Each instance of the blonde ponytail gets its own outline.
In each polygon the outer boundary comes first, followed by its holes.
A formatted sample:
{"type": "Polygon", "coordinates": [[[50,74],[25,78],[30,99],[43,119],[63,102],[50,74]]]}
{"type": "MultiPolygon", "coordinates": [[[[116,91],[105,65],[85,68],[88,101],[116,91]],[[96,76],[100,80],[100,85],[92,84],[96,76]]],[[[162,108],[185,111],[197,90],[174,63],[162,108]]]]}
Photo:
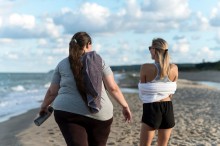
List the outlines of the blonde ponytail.
{"type": "Polygon", "coordinates": [[[152,45],[155,49],[156,55],[158,56],[159,62],[161,68],[161,72],[160,77],[161,79],[168,75],[170,69],[169,65],[170,67],[170,57],[168,51],[168,45],[166,41],[164,39],[160,38],[155,38],[157,39],[153,39],[152,44],[152,45]]]}

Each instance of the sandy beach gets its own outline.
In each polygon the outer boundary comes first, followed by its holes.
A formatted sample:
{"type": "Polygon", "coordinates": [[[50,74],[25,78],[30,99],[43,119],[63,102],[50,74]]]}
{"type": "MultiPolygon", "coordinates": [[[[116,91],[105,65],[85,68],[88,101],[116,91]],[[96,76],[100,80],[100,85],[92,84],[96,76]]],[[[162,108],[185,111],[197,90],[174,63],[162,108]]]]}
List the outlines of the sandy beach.
{"type": "MultiPolygon", "coordinates": [[[[220,146],[220,114],[219,110],[220,104],[220,91],[213,88],[190,81],[183,79],[178,80],[178,88],[175,95],[173,97],[173,101],[175,116],[175,120],[176,124],[174,128],[169,142],[169,146],[220,146]]],[[[35,126],[33,122],[34,119],[37,115],[38,109],[34,109],[22,115],[13,118],[6,122],[0,123],[0,146],[65,146],[64,140],[54,120],[53,115],[44,123],[39,127],[35,126]]],[[[112,100],[115,106],[114,111],[114,119],[110,135],[108,141],[107,146],[138,146],[139,140],[140,123],[142,112],[142,104],[138,97],[138,93],[124,93],[125,96],[130,106],[133,115],[133,119],[132,123],[124,123],[120,107],[112,100]]],[[[157,136],[156,135],[152,145],[156,145],[156,140],[157,136]]]]}

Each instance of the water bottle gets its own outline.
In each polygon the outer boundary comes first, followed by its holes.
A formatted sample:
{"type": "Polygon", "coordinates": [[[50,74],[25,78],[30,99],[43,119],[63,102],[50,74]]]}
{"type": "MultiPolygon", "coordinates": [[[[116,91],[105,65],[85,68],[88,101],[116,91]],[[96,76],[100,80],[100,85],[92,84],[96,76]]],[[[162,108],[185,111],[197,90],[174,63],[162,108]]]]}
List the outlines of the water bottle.
{"type": "Polygon", "coordinates": [[[35,125],[39,126],[49,118],[53,111],[53,107],[49,106],[48,108],[48,112],[44,113],[43,115],[39,115],[34,121],[35,125]]]}

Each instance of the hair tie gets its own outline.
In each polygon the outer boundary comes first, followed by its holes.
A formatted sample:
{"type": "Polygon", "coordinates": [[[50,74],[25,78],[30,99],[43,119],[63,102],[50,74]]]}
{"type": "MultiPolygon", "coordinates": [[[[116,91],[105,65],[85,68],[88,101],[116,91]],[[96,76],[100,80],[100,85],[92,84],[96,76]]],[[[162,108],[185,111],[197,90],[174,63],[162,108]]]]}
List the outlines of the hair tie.
{"type": "Polygon", "coordinates": [[[167,55],[168,49],[165,49],[163,54],[164,60],[165,58],[166,53],[167,55]]]}
{"type": "Polygon", "coordinates": [[[77,40],[75,39],[72,40],[76,43],[77,43],[77,40]]]}

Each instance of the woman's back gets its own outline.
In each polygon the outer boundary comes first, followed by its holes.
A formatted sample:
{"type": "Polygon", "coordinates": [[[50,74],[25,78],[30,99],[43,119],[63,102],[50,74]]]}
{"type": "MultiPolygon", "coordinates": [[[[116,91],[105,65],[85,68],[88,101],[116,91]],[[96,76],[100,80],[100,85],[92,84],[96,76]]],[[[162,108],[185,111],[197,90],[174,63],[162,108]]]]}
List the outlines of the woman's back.
{"type": "MultiPolygon", "coordinates": [[[[113,106],[105,90],[103,82],[102,83],[102,94],[101,92],[102,99],[101,97],[102,108],[99,112],[95,114],[90,113],[90,112],[86,106],[86,105],[82,99],[80,94],[77,89],[74,77],[71,71],[69,62],[68,58],[64,58],[58,65],[54,72],[52,83],[56,83],[59,82],[60,86],[60,88],[57,96],[55,100],[54,101],[54,105],[53,105],[56,110],[66,111],[67,112],[74,113],[86,116],[100,120],[105,120],[110,119],[113,115],[113,106]]],[[[103,75],[107,75],[112,73],[109,66],[107,65],[103,62],[103,75]]]]}
{"type": "MultiPolygon", "coordinates": [[[[141,66],[140,75],[140,82],[143,83],[151,82],[155,80],[158,75],[158,72],[160,72],[157,68],[155,64],[144,64],[141,66]]],[[[170,64],[170,69],[168,73],[168,76],[163,77],[166,78],[168,78],[168,80],[173,82],[177,80],[178,78],[178,67],[174,64],[170,64]]]]}

